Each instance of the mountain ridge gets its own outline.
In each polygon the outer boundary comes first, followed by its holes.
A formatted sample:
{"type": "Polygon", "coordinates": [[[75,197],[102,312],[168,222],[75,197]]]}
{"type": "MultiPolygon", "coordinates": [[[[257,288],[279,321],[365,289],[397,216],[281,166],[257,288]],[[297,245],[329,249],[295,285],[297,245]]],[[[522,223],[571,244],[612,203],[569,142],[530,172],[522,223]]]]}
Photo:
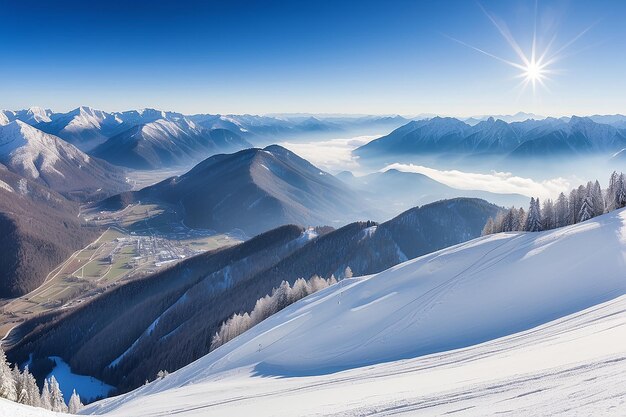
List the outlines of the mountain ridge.
{"type": "Polygon", "coordinates": [[[89,156],[70,144],[57,137],[42,131],[20,120],[15,120],[6,125],[0,127],[0,162],[12,171],[26,178],[37,181],[70,198],[82,200],[99,196],[105,196],[128,189],[123,170],[112,166],[106,162],[89,156]]]}
{"type": "Polygon", "coordinates": [[[118,210],[135,201],[146,200],[159,201],[182,208],[186,224],[192,227],[206,228],[219,231],[231,231],[239,228],[251,236],[284,224],[329,225],[346,223],[368,212],[368,207],[359,196],[342,182],[286,149],[275,144],[264,148],[250,148],[230,154],[218,154],[204,160],[183,175],[173,177],[138,191],[124,193],[105,200],[100,205],[103,209],[118,210]],[[208,194],[202,190],[212,190],[208,194]]]}
{"type": "Polygon", "coordinates": [[[483,155],[499,155],[511,157],[532,157],[558,155],[610,154],[626,146],[626,130],[607,124],[599,123],[588,117],[573,116],[568,119],[547,118],[542,120],[529,119],[524,121],[508,123],[499,119],[489,118],[472,126],[458,119],[437,117],[410,122],[387,135],[374,140],[352,152],[363,159],[403,153],[414,154],[458,154],[483,155]]]}

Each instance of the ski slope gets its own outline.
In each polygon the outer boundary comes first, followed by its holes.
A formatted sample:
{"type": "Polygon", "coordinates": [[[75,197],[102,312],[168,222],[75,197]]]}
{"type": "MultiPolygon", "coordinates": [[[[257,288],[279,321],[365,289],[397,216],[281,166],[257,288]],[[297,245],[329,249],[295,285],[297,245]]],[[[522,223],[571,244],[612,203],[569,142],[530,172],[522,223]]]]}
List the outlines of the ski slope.
{"type": "Polygon", "coordinates": [[[488,415],[512,410],[516,415],[541,414],[582,415],[620,413],[626,400],[626,211],[620,210],[574,226],[540,233],[506,233],[481,238],[404,263],[376,275],[346,281],[292,305],[231,342],[168,377],[120,397],[102,401],[87,408],[86,413],[149,416],[175,412],[179,415],[348,415],[404,413],[434,415],[455,411],[457,415],[488,415]]]}
{"type": "Polygon", "coordinates": [[[539,233],[507,233],[481,238],[404,263],[378,274],[349,280],[308,297],[282,311],[237,338],[177,372],[120,397],[103,400],[88,407],[83,413],[116,416],[183,416],[404,415],[437,415],[474,416],[497,415],[623,415],[626,404],[626,210],[620,210],[571,227],[539,233]]]}

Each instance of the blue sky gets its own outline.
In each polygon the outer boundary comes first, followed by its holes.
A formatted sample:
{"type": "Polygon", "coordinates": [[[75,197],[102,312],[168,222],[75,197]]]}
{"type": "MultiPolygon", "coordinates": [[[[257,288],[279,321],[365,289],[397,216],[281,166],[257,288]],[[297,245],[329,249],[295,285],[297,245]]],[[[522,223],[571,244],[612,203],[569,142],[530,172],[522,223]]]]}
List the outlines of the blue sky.
{"type": "Polygon", "coordinates": [[[549,115],[626,113],[626,1],[539,1],[535,10],[535,1],[197,1],[32,1],[0,0],[0,38],[4,47],[0,64],[0,108],[22,108],[38,104],[61,112],[84,104],[110,111],[148,107],[192,113],[262,113],[285,112],[403,114],[435,113],[453,115],[498,114],[530,111],[549,115]],[[520,70],[456,42],[451,37],[510,61],[520,61],[487,16],[485,11],[506,24],[523,49],[529,53],[536,14],[538,46],[544,45],[556,34],[553,51],[589,28],[550,69],[558,70],[546,83],[547,88],[517,90],[520,70]]]}

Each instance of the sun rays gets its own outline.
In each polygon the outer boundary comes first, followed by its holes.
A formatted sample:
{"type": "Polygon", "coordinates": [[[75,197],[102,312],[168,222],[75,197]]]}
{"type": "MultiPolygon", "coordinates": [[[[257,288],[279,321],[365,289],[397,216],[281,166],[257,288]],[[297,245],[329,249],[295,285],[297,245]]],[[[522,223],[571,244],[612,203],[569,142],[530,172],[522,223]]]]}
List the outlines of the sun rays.
{"type": "Polygon", "coordinates": [[[557,38],[556,33],[552,35],[549,41],[543,46],[538,45],[537,23],[538,5],[535,1],[534,21],[532,31],[532,44],[525,50],[513,35],[507,24],[495,15],[487,11],[483,6],[479,4],[480,8],[516,56],[516,60],[507,59],[452,37],[446,36],[456,42],[520,71],[514,78],[521,78],[519,85],[521,95],[530,87],[535,95],[538,85],[547,91],[546,81],[551,80],[550,75],[556,74],[560,71],[554,68],[554,64],[565,56],[565,51],[590,30],[592,26],[587,28],[559,47],[554,48],[557,38]]]}

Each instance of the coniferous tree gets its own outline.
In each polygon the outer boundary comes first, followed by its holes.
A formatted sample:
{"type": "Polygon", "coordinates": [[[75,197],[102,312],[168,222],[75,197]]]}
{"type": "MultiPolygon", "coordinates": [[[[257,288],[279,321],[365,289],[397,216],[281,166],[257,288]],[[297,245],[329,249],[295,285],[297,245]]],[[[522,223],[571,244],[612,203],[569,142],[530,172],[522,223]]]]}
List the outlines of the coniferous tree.
{"type": "Polygon", "coordinates": [[[583,199],[580,211],[578,215],[579,222],[582,222],[590,219],[594,217],[594,214],[592,201],[591,196],[587,196],[583,199]]]}
{"type": "Polygon", "coordinates": [[[40,400],[40,407],[44,408],[44,409],[52,411],[52,402],[50,388],[49,380],[48,379],[44,379],[44,383],[41,391],[40,400]]]}
{"type": "Polygon", "coordinates": [[[50,390],[51,410],[57,412],[67,412],[68,410],[63,397],[60,387],[56,379],[53,374],[50,378],[49,386],[50,390]]]}
{"type": "Polygon", "coordinates": [[[24,380],[24,384],[27,390],[28,394],[28,405],[35,407],[41,407],[40,392],[35,378],[30,372],[27,365],[22,374],[24,380]]]}
{"type": "Polygon", "coordinates": [[[301,278],[297,279],[292,288],[287,281],[283,281],[279,287],[274,289],[271,295],[267,295],[258,299],[252,312],[240,314],[234,314],[220,326],[220,329],[216,332],[211,341],[210,349],[213,350],[238,336],[262,321],[298,300],[338,282],[332,275],[330,279],[324,279],[315,275],[307,281],[301,278]]]}
{"type": "Polygon", "coordinates": [[[514,230],[519,231],[523,231],[525,226],[527,217],[526,213],[522,207],[520,207],[517,214],[516,225],[514,230]]]}
{"type": "Polygon", "coordinates": [[[495,232],[495,225],[494,221],[492,217],[489,217],[482,231],[481,236],[485,236],[496,233],[495,232]]]}
{"type": "Polygon", "coordinates": [[[15,382],[17,398],[16,401],[21,404],[26,404],[30,405],[30,402],[28,386],[28,381],[26,377],[27,370],[21,373],[17,365],[12,368],[13,378],[15,382]]]}
{"type": "Polygon", "coordinates": [[[531,232],[535,232],[543,230],[541,222],[541,212],[539,203],[539,199],[536,199],[532,197],[531,198],[529,209],[527,217],[525,230],[531,232]]]}
{"type": "Polygon", "coordinates": [[[617,193],[619,179],[619,175],[615,170],[611,175],[609,180],[609,184],[606,195],[606,200],[605,204],[609,212],[617,208],[617,203],[616,199],[618,192],[617,193]]]}
{"type": "Polygon", "coordinates": [[[542,217],[542,225],[545,230],[550,230],[554,228],[556,224],[556,218],[555,214],[554,205],[551,199],[546,199],[543,204],[542,217]]]}
{"type": "Polygon", "coordinates": [[[568,214],[568,225],[576,224],[578,221],[578,215],[580,210],[581,204],[581,198],[579,195],[578,189],[572,189],[569,196],[568,209],[569,207],[568,214]]]}
{"type": "Polygon", "coordinates": [[[10,368],[5,355],[4,351],[0,347],[0,398],[4,398],[11,401],[16,401],[18,397],[14,378],[13,373],[10,368]]]}
{"type": "Polygon", "coordinates": [[[562,227],[568,225],[568,211],[569,213],[568,200],[563,192],[561,192],[558,197],[555,206],[555,227],[562,227]]]}
{"type": "Polygon", "coordinates": [[[290,299],[290,304],[295,302],[307,296],[309,291],[306,280],[302,278],[298,278],[294,283],[291,289],[290,294],[289,301],[290,299]]]}
{"type": "Polygon", "coordinates": [[[502,222],[502,226],[501,228],[503,232],[508,232],[513,231],[515,230],[515,226],[517,214],[517,210],[513,207],[506,212],[506,213],[503,218],[502,222]]]}
{"type": "Polygon", "coordinates": [[[605,213],[605,207],[604,200],[601,187],[599,181],[596,180],[592,185],[591,194],[593,208],[594,216],[598,216],[605,213]]]}
{"type": "Polygon", "coordinates": [[[616,210],[621,208],[626,207],[626,177],[622,172],[618,177],[616,187],[615,206],[616,210]]]}
{"type": "Polygon", "coordinates": [[[483,230],[483,235],[491,233],[513,230],[540,231],[561,227],[587,220],[619,208],[626,207],[626,178],[623,173],[612,172],[608,188],[604,193],[598,181],[589,181],[585,186],[581,185],[577,188],[572,189],[567,198],[564,193],[560,193],[555,203],[548,199],[544,202],[543,209],[539,210],[539,199],[532,198],[527,216],[521,207],[517,213],[518,218],[523,227],[516,229],[514,225],[511,230],[511,213],[514,217],[516,212],[514,206],[503,214],[500,212],[495,219],[489,219],[483,230]]]}
{"type": "Polygon", "coordinates": [[[70,414],[76,414],[84,407],[80,399],[80,397],[76,392],[74,389],[73,391],[68,404],[68,410],[70,414]]]}
{"type": "Polygon", "coordinates": [[[283,309],[289,305],[289,293],[290,287],[288,281],[283,281],[276,291],[273,297],[274,304],[273,311],[277,312],[283,309]]]}
{"type": "Polygon", "coordinates": [[[344,278],[351,278],[353,277],[353,273],[350,267],[348,266],[346,266],[344,273],[344,278]]]}

